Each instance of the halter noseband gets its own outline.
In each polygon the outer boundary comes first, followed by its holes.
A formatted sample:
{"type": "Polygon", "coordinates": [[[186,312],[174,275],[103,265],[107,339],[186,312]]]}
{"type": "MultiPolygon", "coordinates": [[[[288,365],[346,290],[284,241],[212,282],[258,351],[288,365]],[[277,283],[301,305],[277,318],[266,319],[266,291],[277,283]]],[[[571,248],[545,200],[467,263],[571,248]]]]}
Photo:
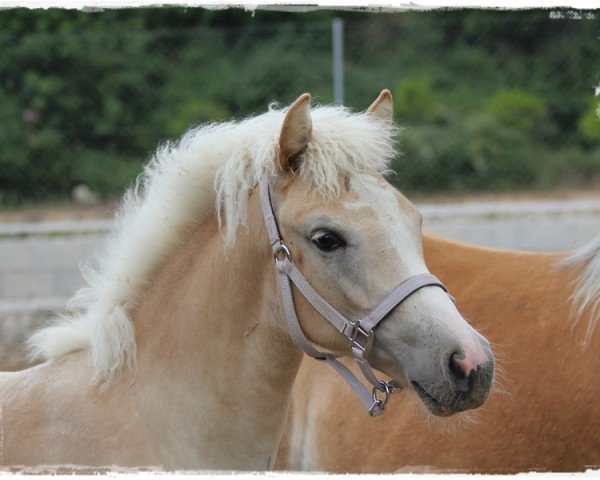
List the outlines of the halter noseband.
{"type": "Polygon", "coordinates": [[[260,201],[273,253],[282,291],[283,303],[292,337],[295,343],[307,354],[316,359],[325,361],[336,370],[353,389],[372,417],[382,414],[391,394],[402,389],[394,382],[387,382],[376,377],[367,359],[374,340],[374,328],[385,318],[387,314],[417,290],[427,286],[437,286],[448,292],[446,288],[433,274],[422,274],[411,277],[401,283],[370,313],[361,320],[353,321],[347,319],[316,292],[293,262],[289,251],[280,234],[272,205],[267,175],[263,174],[260,181],[260,201]],[[353,358],[359,366],[365,377],[373,386],[371,391],[357,379],[351,371],[336,359],[343,353],[322,352],[315,349],[302,330],[295,309],[291,285],[292,282],[311,305],[349,340],[353,358]]]}

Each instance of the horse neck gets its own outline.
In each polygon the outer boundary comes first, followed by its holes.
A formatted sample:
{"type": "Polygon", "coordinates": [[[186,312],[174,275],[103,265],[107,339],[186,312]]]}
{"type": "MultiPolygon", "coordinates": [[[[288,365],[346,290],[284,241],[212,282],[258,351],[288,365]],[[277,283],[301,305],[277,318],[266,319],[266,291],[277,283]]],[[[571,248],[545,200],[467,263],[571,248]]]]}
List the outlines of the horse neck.
{"type": "Polygon", "coordinates": [[[166,263],[150,286],[145,300],[135,315],[138,348],[136,386],[158,432],[178,449],[177,467],[264,470],[271,465],[279,442],[292,385],[301,357],[276,320],[280,315],[272,256],[256,194],[252,194],[247,219],[248,229],[240,228],[235,246],[225,251],[215,217],[204,222],[166,263]]]}

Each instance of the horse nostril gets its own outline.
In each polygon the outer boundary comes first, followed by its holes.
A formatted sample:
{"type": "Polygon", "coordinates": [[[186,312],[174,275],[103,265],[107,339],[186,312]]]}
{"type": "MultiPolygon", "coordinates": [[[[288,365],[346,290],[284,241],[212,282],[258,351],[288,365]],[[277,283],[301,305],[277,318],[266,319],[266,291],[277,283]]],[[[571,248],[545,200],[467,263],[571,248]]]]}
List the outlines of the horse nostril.
{"type": "Polygon", "coordinates": [[[453,377],[455,389],[458,393],[467,393],[469,390],[469,376],[465,372],[463,368],[457,358],[455,358],[459,355],[455,352],[450,355],[448,366],[449,366],[449,370],[453,377]]]}

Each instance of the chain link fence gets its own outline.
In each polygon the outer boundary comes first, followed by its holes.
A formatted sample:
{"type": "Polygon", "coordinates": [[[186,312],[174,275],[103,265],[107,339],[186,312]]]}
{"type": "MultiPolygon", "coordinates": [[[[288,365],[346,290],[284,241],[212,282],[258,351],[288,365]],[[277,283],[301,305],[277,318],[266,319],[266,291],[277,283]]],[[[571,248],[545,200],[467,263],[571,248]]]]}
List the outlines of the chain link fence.
{"type": "MultiPolygon", "coordinates": [[[[152,25],[140,8],[145,21],[134,23],[135,11],[123,22],[101,22],[108,13],[51,12],[52,27],[23,29],[23,14],[6,9],[0,16],[0,104],[0,204],[5,209],[24,203],[64,201],[87,185],[91,198],[116,198],[133,179],[161,140],[178,138],[189,126],[263,112],[273,100],[284,106],[307,90],[319,104],[333,102],[332,19],[336,14],[344,18],[344,72],[345,104],[360,111],[368,106],[383,87],[394,93],[396,120],[405,127],[399,143],[403,154],[394,165],[394,181],[409,194],[592,187],[600,182],[600,123],[594,87],[600,84],[600,57],[599,20],[593,13],[582,17],[565,11],[453,11],[370,13],[336,12],[271,14],[263,19],[249,15],[230,23],[226,13],[213,12],[211,25],[191,21],[152,25]],[[85,27],[67,27],[74,19],[85,15],[85,27]],[[13,17],[21,19],[21,28],[10,28],[13,17]]],[[[45,17],[40,11],[28,14],[38,27],[45,17]]]]}

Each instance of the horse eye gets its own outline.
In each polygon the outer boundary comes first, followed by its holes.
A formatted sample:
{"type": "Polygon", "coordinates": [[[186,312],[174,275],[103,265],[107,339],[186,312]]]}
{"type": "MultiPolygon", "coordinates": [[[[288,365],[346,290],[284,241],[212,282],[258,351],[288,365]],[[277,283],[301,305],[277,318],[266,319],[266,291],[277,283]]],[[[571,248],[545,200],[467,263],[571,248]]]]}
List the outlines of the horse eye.
{"type": "Polygon", "coordinates": [[[344,240],[334,233],[328,230],[316,230],[311,236],[311,241],[321,250],[327,252],[332,251],[345,246],[346,244],[344,240]]]}

